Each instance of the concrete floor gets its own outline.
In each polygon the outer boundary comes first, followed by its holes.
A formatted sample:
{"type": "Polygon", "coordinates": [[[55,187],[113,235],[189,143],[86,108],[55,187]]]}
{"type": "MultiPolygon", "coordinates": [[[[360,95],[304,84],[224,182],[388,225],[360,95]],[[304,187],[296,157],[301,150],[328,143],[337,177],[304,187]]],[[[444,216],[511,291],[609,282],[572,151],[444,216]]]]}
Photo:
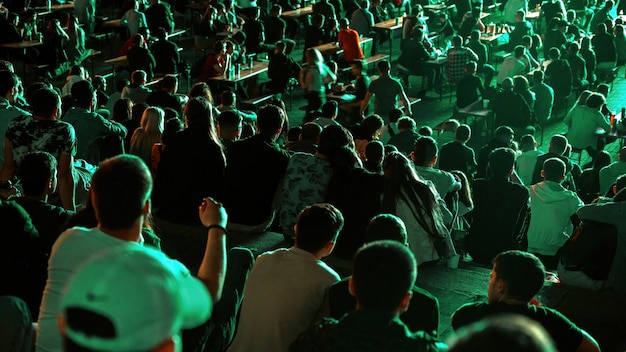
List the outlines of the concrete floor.
{"type": "MultiPolygon", "coordinates": [[[[538,298],[548,306],[558,308],[572,320],[586,329],[599,340],[604,351],[626,351],[626,302],[623,298],[571,289],[561,285],[545,286],[538,298]]],[[[441,313],[439,335],[444,342],[452,333],[449,322],[453,312],[462,304],[485,298],[490,269],[462,263],[460,269],[453,269],[437,266],[420,269],[418,284],[433,293],[439,300],[441,313]]],[[[450,101],[448,92],[444,92],[443,100],[429,94],[413,108],[414,118],[419,126],[428,126],[433,127],[451,117],[454,98],[450,101]]],[[[270,249],[287,246],[280,234],[269,232],[259,236],[233,235],[229,240],[229,246],[244,245],[250,248],[257,254],[270,249]]],[[[96,75],[110,71],[110,66],[104,64],[103,60],[115,57],[121,43],[117,37],[108,42],[90,42],[87,47],[96,48],[103,52],[95,61],[94,66],[96,75]]],[[[617,110],[626,105],[626,80],[622,71],[619,78],[615,80],[612,93],[608,96],[608,106],[613,110],[617,110]]],[[[297,89],[293,99],[293,109],[288,112],[291,125],[298,125],[302,120],[304,112],[297,108],[307,104],[297,89]]],[[[191,36],[187,35],[178,39],[179,45],[186,48],[182,53],[182,57],[192,64],[199,59],[198,53],[193,50],[193,41],[191,36]]],[[[543,144],[539,148],[546,152],[550,135],[567,131],[566,126],[560,121],[555,121],[546,127],[543,144]]],[[[349,263],[342,262],[333,258],[328,258],[329,263],[343,275],[348,275],[350,271],[349,263]]],[[[469,144],[476,150],[486,143],[490,136],[475,134],[469,144]]],[[[415,96],[422,83],[416,78],[407,92],[409,96],[415,96]]],[[[609,144],[606,148],[615,160],[619,147],[618,142],[609,144]]],[[[187,82],[184,78],[179,85],[180,93],[186,92],[187,82]]],[[[64,82],[64,77],[54,80],[55,85],[61,87],[64,82]]],[[[394,60],[399,53],[398,40],[395,40],[394,60]]],[[[383,44],[379,50],[384,53],[388,52],[387,44],[383,44]]],[[[583,165],[589,160],[585,152],[582,158],[583,165]]],[[[301,57],[301,48],[294,53],[295,58],[301,57]]],[[[109,81],[109,94],[114,86],[113,82],[109,81]]],[[[22,63],[15,63],[18,70],[22,63]]],[[[261,81],[266,80],[267,76],[261,76],[261,81]]],[[[26,82],[31,77],[27,75],[26,82]]],[[[91,70],[90,64],[86,67],[91,70]]]]}

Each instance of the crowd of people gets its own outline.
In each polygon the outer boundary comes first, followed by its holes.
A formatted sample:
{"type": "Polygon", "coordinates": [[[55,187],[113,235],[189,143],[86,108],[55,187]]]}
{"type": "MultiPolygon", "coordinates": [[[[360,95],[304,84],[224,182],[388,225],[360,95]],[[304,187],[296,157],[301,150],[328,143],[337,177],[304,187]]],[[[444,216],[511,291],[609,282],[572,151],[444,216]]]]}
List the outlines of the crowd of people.
{"type": "MultiPolygon", "coordinates": [[[[0,138],[5,148],[0,163],[0,216],[9,239],[0,254],[5,276],[0,291],[0,310],[15,317],[2,324],[23,328],[15,339],[35,341],[36,351],[135,350],[246,351],[435,351],[447,348],[439,339],[439,307],[437,297],[415,285],[418,267],[445,265],[456,269],[460,260],[491,268],[487,302],[462,305],[451,318],[458,337],[448,343],[451,351],[483,350],[485,341],[530,351],[599,351],[594,338],[556,310],[541,306],[533,298],[542,287],[547,270],[558,273],[561,284],[626,295],[626,247],[620,237],[626,236],[626,146],[611,157],[593,135],[598,126],[610,131],[607,80],[614,66],[597,64],[591,75],[583,58],[581,80],[565,80],[554,72],[575,71],[556,46],[544,50],[552,62],[533,74],[533,92],[524,74],[540,62],[525,10],[515,9],[508,47],[512,51],[497,75],[480,48],[480,31],[486,27],[470,4],[458,17],[436,16],[437,23],[423,23],[421,6],[409,3],[322,1],[313,5],[312,24],[305,35],[304,68],[291,57],[296,30],[279,14],[293,4],[274,5],[263,22],[257,5],[227,2],[209,5],[193,31],[208,40],[225,30],[234,32],[228,41],[215,40],[212,53],[200,61],[197,81],[186,94],[179,94],[177,71],[180,63],[177,46],[166,37],[175,28],[168,5],[155,0],[144,12],[135,0],[119,11],[131,34],[122,48],[130,63],[131,81],[120,80],[110,96],[103,76],[89,77],[82,65],[74,65],[62,90],[40,81],[24,86],[8,60],[0,63],[0,138]],[[493,138],[478,150],[471,149],[472,128],[452,118],[444,123],[438,136],[428,126],[417,127],[406,91],[408,87],[393,76],[390,61],[377,63],[379,77],[371,82],[364,69],[362,51],[355,41],[363,31],[380,44],[388,38],[372,30],[372,24],[404,12],[417,21],[402,46],[398,67],[403,74],[427,73],[427,87],[440,91],[444,78],[456,81],[459,109],[487,95],[492,77],[498,76],[492,103],[496,114],[493,138]],[[222,90],[206,80],[267,51],[272,92],[281,94],[297,78],[309,104],[301,126],[291,126],[284,103],[278,98],[252,112],[238,109],[239,91],[222,90]],[[554,119],[552,104],[575,91],[581,96],[564,118],[569,134],[550,136],[548,153],[541,153],[529,124],[554,119]],[[287,246],[255,257],[248,248],[226,248],[228,231],[258,236],[268,230],[282,233],[287,246]],[[343,64],[357,80],[343,87],[355,91],[357,100],[345,105],[325,100],[343,64]],[[447,71],[420,63],[439,54],[428,40],[428,25],[439,25],[438,34],[450,40],[447,71]],[[344,62],[328,63],[314,46],[335,40],[344,51],[344,62]],[[330,255],[352,263],[352,276],[343,278],[322,259],[330,255]],[[591,165],[579,166],[570,153],[585,149],[592,158],[591,165]],[[155,86],[147,87],[155,73],[166,73],[155,86]],[[149,43],[149,32],[158,34],[156,43],[149,43]]],[[[567,48],[575,54],[588,23],[580,24],[579,38],[567,31],[572,16],[548,19],[558,0],[541,4],[546,26],[565,35],[567,48]]],[[[595,14],[586,14],[592,25],[613,7],[610,0],[595,14]]],[[[607,21],[600,21],[593,38],[606,34],[607,21]]]]}

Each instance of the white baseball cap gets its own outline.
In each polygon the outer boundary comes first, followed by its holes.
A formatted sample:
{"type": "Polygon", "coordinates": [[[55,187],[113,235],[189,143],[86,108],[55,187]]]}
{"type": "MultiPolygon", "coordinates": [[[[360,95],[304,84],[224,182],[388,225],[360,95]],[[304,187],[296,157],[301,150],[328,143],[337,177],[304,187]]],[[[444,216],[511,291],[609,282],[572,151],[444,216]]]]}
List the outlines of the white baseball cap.
{"type": "Polygon", "coordinates": [[[210,318],[212,307],[212,299],[205,285],[198,279],[192,276],[184,265],[155,250],[133,244],[128,246],[124,245],[97,255],[91,260],[83,265],[67,284],[61,300],[61,313],[65,322],[65,334],[73,342],[83,347],[96,350],[126,351],[149,350],[171,337],[179,334],[181,330],[199,326],[210,318]]]}

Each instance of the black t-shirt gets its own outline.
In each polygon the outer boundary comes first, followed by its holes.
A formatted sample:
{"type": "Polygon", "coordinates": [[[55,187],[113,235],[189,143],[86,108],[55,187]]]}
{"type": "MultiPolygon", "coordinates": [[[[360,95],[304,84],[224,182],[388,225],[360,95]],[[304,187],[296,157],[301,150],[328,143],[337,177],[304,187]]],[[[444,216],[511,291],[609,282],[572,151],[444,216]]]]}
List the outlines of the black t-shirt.
{"type": "Polygon", "coordinates": [[[555,342],[558,351],[563,352],[576,351],[582,340],[582,331],[566,317],[554,309],[527,304],[516,305],[512,305],[504,303],[470,303],[459,308],[454,314],[452,318],[452,327],[455,330],[488,317],[510,313],[522,315],[531,319],[537,322],[543,326],[555,342]]]}
{"type": "Polygon", "coordinates": [[[270,16],[265,21],[265,43],[269,44],[273,44],[283,39],[285,28],[286,30],[286,22],[282,19],[275,16],[270,16]]]}
{"type": "Polygon", "coordinates": [[[166,108],[168,107],[173,109],[181,115],[181,105],[178,99],[172,94],[162,90],[158,90],[151,93],[147,96],[146,103],[151,106],[157,106],[162,108],[166,108]]]}
{"type": "Polygon", "coordinates": [[[260,52],[261,48],[261,34],[265,31],[264,27],[262,23],[255,19],[248,19],[243,26],[243,30],[246,35],[246,40],[245,45],[248,53],[256,53],[260,52]]]}
{"type": "Polygon", "coordinates": [[[307,31],[305,37],[305,50],[309,48],[314,47],[320,45],[320,41],[323,41],[324,37],[324,33],[322,29],[318,27],[314,26],[310,26],[307,31]]]}
{"type": "Polygon", "coordinates": [[[482,93],[484,89],[482,82],[479,77],[473,74],[467,74],[457,82],[457,90],[456,94],[457,100],[457,107],[462,108],[466,107],[471,104],[475,102],[479,99],[479,93],[482,93]]]}
{"type": "Polygon", "coordinates": [[[61,207],[55,206],[43,201],[31,199],[23,197],[19,197],[17,198],[11,199],[24,208],[29,215],[43,242],[45,252],[49,254],[54,243],[64,228],[70,216],[74,214],[74,212],[68,211],[61,207]]]}

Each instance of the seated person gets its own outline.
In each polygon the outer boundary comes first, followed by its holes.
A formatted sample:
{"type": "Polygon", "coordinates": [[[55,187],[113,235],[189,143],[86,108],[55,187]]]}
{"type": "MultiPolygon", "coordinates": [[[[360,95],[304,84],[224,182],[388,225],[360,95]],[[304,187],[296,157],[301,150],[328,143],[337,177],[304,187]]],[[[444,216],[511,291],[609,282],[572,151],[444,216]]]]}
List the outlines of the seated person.
{"type": "Polygon", "coordinates": [[[476,74],[477,68],[477,62],[471,61],[465,65],[465,76],[459,80],[457,84],[456,93],[457,100],[456,105],[457,108],[464,108],[479,100],[479,95],[484,94],[484,87],[482,82],[476,74]]]}
{"type": "Polygon", "coordinates": [[[182,112],[182,106],[187,100],[186,96],[175,95],[178,89],[178,78],[174,75],[168,74],[159,80],[159,89],[152,92],[147,96],[146,103],[151,106],[155,106],[163,108],[170,108],[177,112],[180,116],[182,112]]]}
{"type": "Polygon", "coordinates": [[[485,26],[480,18],[481,14],[481,7],[475,7],[470,11],[469,11],[463,15],[461,22],[459,26],[458,34],[464,38],[467,38],[473,30],[477,29],[481,32],[485,31],[485,26]]]}
{"type": "Polygon", "coordinates": [[[542,306],[535,305],[530,302],[543,286],[545,275],[544,266],[538,258],[531,254],[515,250],[500,253],[495,257],[488,288],[488,302],[470,303],[459,308],[452,317],[452,328],[456,330],[482,319],[505,313],[519,314],[536,321],[543,326],[554,341],[558,351],[600,351],[598,344],[588,333],[581,329],[556,310],[542,306]]]}
{"type": "Polygon", "coordinates": [[[414,146],[417,139],[421,137],[417,130],[415,121],[409,117],[400,117],[397,122],[398,133],[391,137],[387,143],[396,147],[398,151],[409,157],[413,151],[414,146]]]}
{"type": "Polygon", "coordinates": [[[465,246],[474,261],[481,264],[488,265],[497,254],[503,251],[513,249],[526,249],[526,236],[522,229],[528,215],[529,192],[527,188],[510,180],[515,160],[515,152],[509,148],[498,148],[489,153],[489,163],[487,169],[488,179],[475,179],[473,186],[473,198],[474,202],[473,223],[465,239],[465,246]]]}
{"type": "Polygon", "coordinates": [[[131,80],[131,84],[124,87],[121,93],[121,98],[127,98],[131,99],[134,104],[143,103],[145,102],[152,91],[145,86],[147,79],[147,73],[142,70],[132,71],[131,80]]]}
{"type": "MultiPolygon", "coordinates": [[[[437,298],[425,290],[414,285],[411,290],[413,296],[408,310],[401,313],[399,317],[407,326],[412,332],[421,331],[426,331],[434,336],[438,336],[439,312],[439,304],[437,298]]],[[[390,241],[394,241],[407,246],[407,231],[404,222],[397,216],[390,214],[380,214],[373,218],[368,225],[365,236],[365,247],[370,243],[383,240],[390,241]]],[[[335,319],[341,319],[345,314],[354,310],[356,306],[356,297],[349,294],[349,284],[350,276],[332,285],[329,290],[329,298],[330,316],[335,319]]]]}
{"type": "Polygon", "coordinates": [[[573,78],[572,70],[568,61],[561,58],[560,50],[556,48],[553,48],[549,50],[550,63],[545,70],[545,77],[546,83],[552,87],[554,91],[555,101],[559,99],[563,99],[569,96],[572,90],[573,78]]]}
{"type": "Polygon", "coordinates": [[[273,53],[270,57],[268,69],[268,76],[270,79],[269,86],[271,91],[275,94],[283,94],[286,90],[291,79],[297,78],[301,68],[285,51],[286,47],[286,43],[281,41],[276,43],[274,48],[273,53]]]}
{"type": "Polygon", "coordinates": [[[167,34],[164,28],[158,28],[156,31],[156,36],[158,40],[153,43],[150,47],[150,51],[152,52],[155,62],[154,72],[165,74],[176,74],[178,71],[178,65],[180,62],[180,57],[177,44],[167,39],[167,34]]]}
{"type": "Polygon", "coordinates": [[[495,95],[492,102],[495,115],[495,126],[509,126],[515,130],[516,135],[520,136],[522,131],[531,124],[531,111],[529,106],[521,95],[513,91],[513,80],[510,78],[506,78],[502,83],[502,90],[495,95]]]}
{"type": "Polygon", "coordinates": [[[467,124],[462,124],[455,130],[455,140],[442,145],[439,152],[438,167],[442,170],[450,172],[456,170],[463,172],[469,180],[473,179],[473,173],[476,171],[477,167],[474,150],[467,145],[467,143],[471,138],[471,129],[467,124]]]}
{"type": "Polygon", "coordinates": [[[290,351],[304,351],[339,350],[346,346],[359,351],[371,350],[376,351],[414,351],[437,350],[436,342],[429,333],[422,331],[412,333],[399,317],[399,313],[407,310],[412,296],[411,290],[417,274],[415,258],[405,246],[393,241],[377,241],[361,248],[355,256],[352,276],[349,280],[350,293],[356,297],[358,309],[348,313],[339,321],[327,318],[319,324],[305,331],[290,346],[290,351]]]}
{"type": "Polygon", "coordinates": [[[223,75],[229,69],[230,65],[230,59],[226,52],[226,44],[219,41],[215,42],[212,53],[206,56],[204,63],[202,65],[200,74],[197,79],[197,82],[207,82],[209,78],[216,77],[223,75]]]}
{"type": "Polygon", "coordinates": [[[524,46],[519,45],[514,48],[513,55],[505,58],[503,62],[497,77],[497,83],[500,84],[507,78],[511,78],[518,74],[522,74],[529,69],[524,60],[526,54],[526,50],[524,46]]]}
{"type": "Polygon", "coordinates": [[[513,30],[509,34],[509,42],[501,47],[503,49],[509,52],[514,50],[515,47],[522,44],[522,38],[525,36],[532,36],[534,33],[532,25],[525,19],[526,15],[526,11],[519,9],[515,14],[515,25],[513,30]]]}
{"type": "MultiPolygon", "coordinates": [[[[430,65],[426,62],[437,57],[437,53],[433,51],[429,53],[423,42],[424,33],[421,28],[414,28],[412,37],[404,41],[401,53],[397,63],[400,70],[400,75],[412,75],[425,76],[427,80],[427,89],[431,91],[434,87],[440,90],[442,85],[442,77],[443,71],[441,67],[437,65],[430,65]]],[[[408,76],[405,81],[406,86],[408,82],[408,76]]]]}
{"type": "Polygon", "coordinates": [[[565,117],[564,122],[568,129],[567,138],[573,148],[581,149],[585,149],[592,158],[604,147],[604,143],[600,140],[596,134],[597,130],[601,129],[609,133],[611,129],[609,122],[601,112],[601,110],[605,105],[605,99],[603,95],[598,93],[592,93],[586,100],[586,105],[576,105],[565,117]]]}
{"type": "Polygon", "coordinates": [[[133,37],[133,46],[131,47],[126,55],[127,56],[129,65],[128,68],[130,71],[143,70],[147,73],[147,78],[149,82],[152,79],[154,70],[156,66],[156,61],[152,53],[145,45],[143,35],[138,34],[133,37]]]}
{"type": "Polygon", "coordinates": [[[340,30],[338,34],[338,40],[339,46],[343,51],[343,58],[346,63],[349,63],[355,60],[359,60],[365,58],[364,54],[360,45],[359,33],[353,29],[349,27],[350,24],[348,18],[342,18],[340,21],[340,30]]]}

